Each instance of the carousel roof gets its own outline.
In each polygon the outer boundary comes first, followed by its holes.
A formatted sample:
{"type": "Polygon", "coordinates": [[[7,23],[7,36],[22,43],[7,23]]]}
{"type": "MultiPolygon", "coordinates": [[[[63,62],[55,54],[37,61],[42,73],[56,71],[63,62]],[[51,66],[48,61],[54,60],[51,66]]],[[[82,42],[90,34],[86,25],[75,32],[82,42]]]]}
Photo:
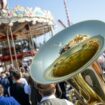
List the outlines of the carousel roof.
{"type": "Polygon", "coordinates": [[[35,36],[39,36],[50,31],[51,31],[51,27],[54,25],[53,20],[53,18],[50,12],[51,11],[47,11],[42,9],[38,7],[37,7],[33,9],[28,7],[16,6],[15,8],[11,10],[7,10],[7,12],[1,12],[0,17],[0,36],[5,36],[7,33],[6,29],[7,30],[8,28],[8,35],[9,33],[10,35],[12,30],[12,34],[14,35],[19,39],[24,38],[22,39],[28,38],[31,36],[29,35],[35,36]],[[11,31],[10,30],[11,27],[11,31]]]}

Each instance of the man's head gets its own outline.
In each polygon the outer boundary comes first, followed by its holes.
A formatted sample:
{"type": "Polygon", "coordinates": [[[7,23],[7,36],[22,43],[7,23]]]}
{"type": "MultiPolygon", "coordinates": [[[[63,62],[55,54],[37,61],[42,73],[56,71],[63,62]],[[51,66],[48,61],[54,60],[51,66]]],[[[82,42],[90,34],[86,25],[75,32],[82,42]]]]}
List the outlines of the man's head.
{"type": "Polygon", "coordinates": [[[45,85],[41,84],[37,84],[37,88],[39,92],[42,96],[49,96],[53,94],[55,94],[56,90],[56,85],[54,84],[49,84],[45,85]]]}
{"type": "Polygon", "coordinates": [[[11,74],[13,79],[18,80],[21,78],[21,75],[19,71],[12,71],[12,73],[11,74]]]}

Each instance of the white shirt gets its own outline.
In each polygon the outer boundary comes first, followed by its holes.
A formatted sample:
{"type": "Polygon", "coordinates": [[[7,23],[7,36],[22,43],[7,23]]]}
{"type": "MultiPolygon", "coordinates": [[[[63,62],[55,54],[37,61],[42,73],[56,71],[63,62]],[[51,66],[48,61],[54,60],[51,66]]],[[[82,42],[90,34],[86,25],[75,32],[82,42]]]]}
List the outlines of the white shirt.
{"type": "Polygon", "coordinates": [[[30,85],[25,84],[27,85],[24,86],[24,90],[26,94],[31,95],[31,89],[30,85]]]}
{"type": "MultiPolygon", "coordinates": [[[[46,96],[41,99],[41,102],[45,100],[50,99],[56,98],[55,95],[50,95],[52,96],[46,96]]],[[[75,105],[69,101],[65,99],[65,100],[67,104],[68,105],[75,105]]]]}
{"type": "Polygon", "coordinates": [[[26,79],[24,78],[20,78],[18,81],[23,84],[28,85],[28,83],[26,79]]]}

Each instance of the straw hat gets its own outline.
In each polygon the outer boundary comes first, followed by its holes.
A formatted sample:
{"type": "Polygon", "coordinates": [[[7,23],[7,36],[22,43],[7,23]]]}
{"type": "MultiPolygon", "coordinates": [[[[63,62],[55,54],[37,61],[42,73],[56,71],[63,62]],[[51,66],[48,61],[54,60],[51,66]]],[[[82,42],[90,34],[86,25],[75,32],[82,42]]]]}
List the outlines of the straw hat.
{"type": "Polygon", "coordinates": [[[37,84],[36,86],[39,91],[43,92],[44,91],[48,91],[56,88],[54,87],[57,85],[53,84],[46,84],[48,85],[42,84],[37,84]]]}

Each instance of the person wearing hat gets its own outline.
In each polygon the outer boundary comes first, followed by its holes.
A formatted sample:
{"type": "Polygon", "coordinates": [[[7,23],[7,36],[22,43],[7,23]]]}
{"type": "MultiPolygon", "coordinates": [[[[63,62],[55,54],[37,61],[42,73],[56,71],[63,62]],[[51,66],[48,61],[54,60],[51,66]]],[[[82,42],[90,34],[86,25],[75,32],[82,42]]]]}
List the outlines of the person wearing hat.
{"type": "Polygon", "coordinates": [[[61,99],[56,97],[55,95],[56,91],[56,84],[49,84],[45,85],[41,84],[37,84],[37,86],[36,86],[39,92],[42,97],[41,102],[37,105],[75,105],[73,103],[65,99],[61,99]]]}

